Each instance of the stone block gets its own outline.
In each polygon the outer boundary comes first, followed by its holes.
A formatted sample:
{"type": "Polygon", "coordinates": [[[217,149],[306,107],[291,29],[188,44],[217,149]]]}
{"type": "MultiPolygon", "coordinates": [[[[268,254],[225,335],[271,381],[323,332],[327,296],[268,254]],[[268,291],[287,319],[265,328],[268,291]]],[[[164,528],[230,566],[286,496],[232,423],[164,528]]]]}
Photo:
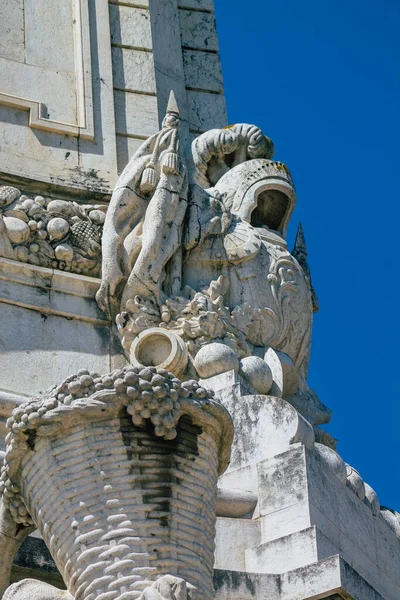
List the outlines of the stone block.
{"type": "Polygon", "coordinates": [[[5,324],[0,331],[0,350],[2,354],[2,374],[1,383],[3,388],[27,395],[35,395],[60,382],[83,367],[92,371],[103,373],[110,370],[109,348],[110,338],[108,327],[94,326],[88,323],[55,315],[49,315],[10,304],[1,304],[2,318],[5,324]]]}
{"type": "Polygon", "coordinates": [[[400,540],[397,536],[393,535],[393,531],[380,519],[375,518],[374,522],[376,545],[377,564],[379,569],[387,573],[389,578],[396,582],[400,589],[400,540]]]}
{"type": "Polygon", "coordinates": [[[258,521],[247,519],[239,519],[219,517],[216,524],[215,568],[242,571],[246,569],[245,556],[246,548],[259,546],[260,538],[260,529],[258,521]]]}
{"type": "Polygon", "coordinates": [[[111,42],[115,44],[139,48],[152,49],[152,44],[151,28],[150,19],[150,15],[148,10],[122,5],[110,4],[109,8],[110,20],[111,42]]]}
{"type": "Polygon", "coordinates": [[[235,488],[251,491],[258,494],[257,464],[252,464],[237,469],[227,470],[219,479],[219,487],[228,489],[235,488]]]}
{"type": "Polygon", "coordinates": [[[400,596],[399,558],[400,554],[400,541],[384,520],[377,516],[339,479],[333,466],[322,455],[299,444],[279,455],[264,460],[257,465],[261,544],[258,548],[247,548],[246,553],[246,569],[252,571],[279,572],[279,563],[294,568],[301,566],[297,561],[303,556],[305,567],[308,561],[313,562],[338,554],[355,568],[362,578],[385,599],[394,600],[400,596]]]}
{"type": "Polygon", "coordinates": [[[109,0],[109,3],[119,5],[117,4],[128,5],[133,7],[148,8],[149,6],[149,0],[109,0]]]}
{"type": "MultiPolygon", "coordinates": [[[[82,43],[76,44],[76,40],[64,32],[61,37],[52,19],[50,30],[46,30],[47,17],[41,22],[35,19],[36,29],[41,25],[44,30],[36,35],[37,49],[48,40],[53,40],[57,47],[35,65],[8,61],[6,77],[1,78],[10,85],[9,91],[15,93],[14,104],[10,105],[10,96],[0,97],[0,119],[2,123],[2,146],[0,150],[1,170],[9,175],[80,190],[86,193],[90,190],[108,193],[117,176],[110,43],[110,31],[107,3],[94,3],[82,3],[81,30],[74,33],[82,43]],[[51,57],[60,54],[74,64],[73,72],[62,71],[57,63],[58,69],[51,70],[51,57]],[[30,116],[39,110],[39,101],[46,106],[51,118],[34,119],[34,125],[30,124],[30,116]],[[94,135],[94,140],[84,139],[85,135],[94,135]],[[77,134],[81,137],[78,146],[77,134]],[[25,100],[18,100],[18,94],[25,100]]],[[[38,10],[38,15],[47,2],[30,2],[30,11],[38,10]]],[[[57,3],[50,3],[56,11],[57,3]]],[[[4,85],[1,92],[8,94],[4,85]]],[[[62,27],[62,23],[56,18],[57,23],[62,27]]],[[[72,15],[71,4],[68,10],[72,15]]]]}
{"type": "Polygon", "coordinates": [[[59,2],[59,0],[24,0],[25,47],[25,62],[30,65],[49,68],[59,71],[75,73],[75,66],[73,40],[75,22],[71,2],[59,2]]]}
{"type": "MultiPolygon", "coordinates": [[[[332,476],[323,461],[315,453],[311,452],[306,456],[307,466],[307,483],[309,503],[316,508],[329,520],[334,522],[341,533],[358,547],[359,551],[373,562],[377,561],[375,543],[371,543],[375,540],[374,517],[370,509],[358,499],[354,493],[332,476]]],[[[347,555],[343,555],[347,561],[351,558],[347,555]]]]}
{"type": "Polygon", "coordinates": [[[75,75],[71,73],[60,72],[39,66],[15,63],[11,70],[9,60],[0,58],[0,75],[2,82],[2,91],[12,96],[21,97],[28,95],[29,100],[46,103],[47,115],[54,120],[62,120],[68,123],[76,123],[77,117],[77,104],[75,75]],[[55,90],[59,90],[59,95],[55,94],[55,90]]]}
{"type": "Polygon", "coordinates": [[[179,108],[181,120],[180,127],[180,139],[186,148],[189,134],[187,99],[183,68],[180,24],[179,15],[176,6],[176,2],[166,2],[162,0],[152,0],[151,19],[152,23],[153,49],[158,105],[158,116],[160,126],[164,117],[170,93],[173,90],[179,108]]]}
{"type": "Polygon", "coordinates": [[[2,2],[0,8],[0,56],[14,61],[23,62],[25,49],[24,38],[24,0],[14,0],[10,2],[2,2]]]}
{"type": "Polygon", "coordinates": [[[214,586],[217,600],[247,600],[253,598],[267,600],[383,600],[383,597],[366,582],[351,566],[337,555],[332,557],[298,569],[288,571],[280,575],[266,574],[252,574],[227,570],[214,570],[214,586]]]}
{"type": "Polygon", "coordinates": [[[118,172],[121,173],[132,157],[142,144],[144,140],[131,137],[127,137],[126,135],[117,134],[116,139],[117,146],[118,168],[118,172]]]}
{"type": "Polygon", "coordinates": [[[184,9],[196,9],[201,11],[210,12],[214,11],[214,0],[178,0],[178,7],[184,9]]]}
{"type": "Polygon", "coordinates": [[[305,529],[310,526],[309,506],[306,499],[293,505],[286,506],[271,513],[267,514],[263,514],[260,520],[260,536],[263,543],[289,535],[301,530],[305,529]]]}
{"type": "Polygon", "coordinates": [[[218,52],[218,40],[214,15],[210,13],[186,10],[179,10],[180,19],[181,37],[183,47],[195,49],[200,49],[218,52]]]}
{"type": "Polygon", "coordinates": [[[189,125],[192,130],[199,131],[205,131],[210,128],[225,127],[227,123],[226,109],[226,105],[224,96],[205,92],[191,91],[187,92],[189,111],[189,125]]]}
{"type": "MultiPolygon", "coordinates": [[[[287,508],[308,503],[308,488],[306,458],[303,446],[299,445],[288,451],[259,462],[257,466],[258,476],[259,504],[260,516],[264,516],[272,514],[276,515],[281,511],[287,508]]],[[[308,511],[306,506],[306,515],[308,511]]]]}
{"type": "Polygon", "coordinates": [[[0,384],[2,390],[28,396],[35,395],[60,382],[66,377],[84,367],[92,371],[103,373],[110,370],[110,331],[108,322],[98,308],[94,296],[99,284],[98,280],[88,277],[61,272],[0,258],[0,303],[2,319],[2,327],[0,331],[0,351],[2,355],[3,371],[0,384]]]}
{"type": "Polygon", "coordinates": [[[183,50],[183,60],[186,86],[197,89],[204,90],[208,90],[216,92],[223,93],[223,82],[221,65],[219,55],[195,50],[183,50]]]}
{"type": "Polygon", "coordinates": [[[232,393],[222,396],[221,401],[231,414],[234,422],[235,433],[229,470],[233,470],[248,465],[257,463],[268,457],[272,457],[288,449],[292,443],[302,442],[312,448],[314,439],[312,428],[288,402],[271,396],[249,395],[238,398],[232,393]]]}
{"type": "Polygon", "coordinates": [[[279,574],[283,571],[296,569],[313,563],[318,560],[317,537],[319,534],[314,526],[304,530],[296,532],[261,545],[255,548],[248,548],[245,552],[246,571],[256,573],[270,573],[279,574]]]}
{"type": "Polygon", "coordinates": [[[149,136],[157,132],[158,126],[157,97],[121,91],[114,91],[116,129],[117,133],[144,136],[149,136]]]}
{"type": "Polygon", "coordinates": [[[112,52],[113,76],[113,83],[114,87],[126,90],[152,93],[156,92],[154,69],[154,62],[152,53],[127,48],[113,47],[112,52]]]}

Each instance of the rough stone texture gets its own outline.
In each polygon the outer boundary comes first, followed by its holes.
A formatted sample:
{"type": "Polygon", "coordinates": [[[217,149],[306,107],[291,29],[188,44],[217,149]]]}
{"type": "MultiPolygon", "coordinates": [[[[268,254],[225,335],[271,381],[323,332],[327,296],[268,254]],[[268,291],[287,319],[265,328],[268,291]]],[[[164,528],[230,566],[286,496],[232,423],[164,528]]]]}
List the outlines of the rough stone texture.
{"type": "Polygon", "coordinates": [[[226,120],[226,108],[225,99],[223,95],[210,94],[194,91],[187,91],[189,106],[189,120],[191,129],[199,132],[203,132],[214,126],[219,127],[225,126],[226,120]]]}
{"type": "Polygon", "coordinates": [[[186,85],[189,87],[223,93],[223,83],[221,66],[218,54],[212,54],[200,51],[190,50],[183,50],[183,60],[184,64],[186,85]]]}
{"type": "Polygon", "coordinates": [[[204,11],[213,12],[214,8],[214,0],[178,0],[178,4],[179,8],[192,9],[202,10],[204,11]]]}
{"type": "Polygon", "coordinates": [[[95,276],[99,274],[101,259],[101,243],[102,227],[105,219],[106,205],[82,204],[33,194],[29,197],[13,186],[0,186],[0,256],[33,265],[52,268],[95,276]]]}
{"type": "MultiPolygon", "coordinates": [[[[0,8],[0,118],[3,124],[0,157],[6,187],[0,187],[0,292],[2,371],[0,394],[0,447],[7,432],[8,449],[1,475],[2,500],[0,522],[1,588],[8,586],[12,557],[35,520],[75,600],[100,596],[112,600],[132,584],[131,596],[147,600],[193,600],[193,584],[210,599],[214,521],[218,516],[214,581],[217,599],[309,600],[397,600],[400,596],[400,514],[381,505],[375,491],[334,452],[335,440],[317,426],[329,422],[330,412],[306,384],[312,317],[319,305],[311,280],[303,231],[300,226],[292,253],[284,240],[296,197],[287,166],[272,160],[273,144],[257,127],[244,123],[225,130],[226,114],[212,0],[113,0],[109,2],[41,0],[6,0],[0,8]],[[225,415],[223,405],[232,413],[235,433],[231,464],[216,486],[218,457],[225,468],[231,431],[215,423],[213,409],[225,415]],[[101,227],[111,190],[126,164],[130,163],[116,186],[109,209],[103,242],[103,272],[96,305],[101,227]],[[26,397],[60,381],[67,379],[37,404],[25,405],[26,397]],[[186,381],[168,379],[154,367],[166,367],[186,381]],[[123,349],[114,334],[116,316],[123,349]],[[190,152],[189,139],[207,129],[194,143],[190,152]],[[126,367],[126,359],[137,365],[140,373],[126,367]],[[121,552],[118,565],[107,553],[121,552]],[[196,410],[190,412],[188,396],[195,399],[196,410]],[[212,401],[206,387],[214,391],[219,402],[212,401]],[[118,544],[122,532],[129,547],[118,544]]],[[[62,588],[62,580],[42,539],[29,536],[16,557],[11,582],[34,575],[62,588]]],[[[67,592],[26,580],[8,589],[5,600],[73,598],[67,592]]]]}
{"type": "MultiPolygon", "coordinates": [[[[73,16],[70,5],[63,3],[64,11],[60,9],[59,2],[26,2],[24,39],[25,43],[24,51],[31,54],[33,64],[2,59],[5,70],[2,74],[2,93],[0,97],[0,107],[2,127],[1,171],[14,178],[21,176],[48,183],[56,183],[79,189],[90,187],[102,193],[116,177],[116,162],[114,138],[113,105],[110,38],[107,7],[102,3],[89,3],[72,22],[73,16]],[[59,61],[67,61],[73,71],[61,71],[59,61]],[[53,22],[59,23],[64,32],[61,37],[53,22]],[[78,148],[76,138],[79,133],[82,139],[78,148]],[[93,39],[89,36],[95,31],[98,37],[93,39]],[[45,23],[48,18],[51,23],[51,28],[45,23]],[[57,62],[58,68],[53,65],[52,60],[57,62]],[[46,81],[54,84],[48,88],[46,81]],[[77,43],[78,38],[82,40],[82,45],[77,43]],[[17,84],[25,87],[15,88],[17,84]],[[30,10],[35,3],[35,10],[30,10]]],[[[9,18],[8,8],[13,3],[4,3],[9,18]]]]}
{"type": "MultiPolygon", "coordinates": [[[[179,142],[180,118],[175,98],[172,94],[162,129],[143,144],[118,181],[106,216],[102,243],[103,253],[102,282],[97,297],[100,308],[116,318],[125,352],[137,365],[136,342],[147,330],[152,332],[146,343],[154,346],[157,326],[169,331],[170,341],[176,336],[176,353],[181,339],[191,360],[185,359],[179,374],[186,378],[196,375],[209,378],[240,367],[242,376],[256,392],[290,396],[298,390],[307,393],[306,375],[311,331],[312,307],[309,283],[299,265],[287,249],[285,233],[295,202],[294,185],[286,166],[269,160],[274,145],[257,127],[245,124],[236,125],[228,130],[212,130],[193,143],[193,157],[198,181],[203,187],[188,187],[188,171],[191,167],[179,142]],[[211,182],[215,187],[213,193],[206,191],[211,182]],[[227,155],[234,159],[227,165],[227,155]]],[[[141,340],[141,351],[150,365],[163,364],[164,351],[146,353],[141,340]]]]}
{"type": "Polygon", "coordinates": [[[133,93],[124,93],[120,91],[115,91],[114,95],[116,115],[116,131],[123,134],[147,136],[152,134],[158,128],[157,111],[157,97],[133,93]]]}
{"type": "Polygon", "coordinates": [[[2,327],[0,333],[0,343],[3,367],[0,389],[12,391],[18,394],[29,395],[37,393],[58,382],[63,377],[80,368],[83,360],[93,370],[105,371],[111,367],[110,331],[108,322],[99,310],[94,300],[94,295],[98,286],[98,280],[86,277],[0,259],[0,304],[2,327]],[[23,368],[15,367],[23,364],[23,368]]]}
{"type": "Polygon", "coordinates": [[[110,4],[114,4],[118,5],[118,4],[131,6],[134,7],[145,8],[149,8],[149,0],[110,0],[110,4]]]}
{"type": "Polygon", "coordinates": [[[150,14],[148,10],[133,8],[127,6],[114,4],[110,4],[109,8],[110,12],[110,21],[111,43],[147,49],[151,50],[152,46],[152,40],[150,20],[150,14]]]}
{"type": "Polygon", "coordinates": [[[131,137],[126,134],[121,134],[117,133],[116,138],[117,151],[118,159],[118,172],[122,172],[129,160],[135,153],[139,149],[143,142],[143,139],[131,137]]]}
{"type": "Polygon", "coordinates": [[[24,58],[24,4],[23,0],[14,0],[7,5],[4,2],[0,7],[0,56],[19,62],[22,62],[24,58]]]}
{"type": "MultiPolygon", "coordinates": [[[[260,462],[253,468],[230,469],[222,478],[220,485],[254,490],[258,497],[258,528],[259,541],[252,547],[245,545],[254,526],[254,521],[241,521],[242,536],[231,551],[236,564],[242,559],[242,569],[254,573],[282,573],[282,565],[288,570],[301,568],[339,553],[375,591],[384,598],[395,600],[400,595],[400,540],[382,518],[374,516],[371,510],[339,478],[335,467],[322,455],[301,445],[294,445],[290,450],[260,462]]],[[[229,535],[219,526],[220,537],[217,536],[217,568],[229,568],[230,554],[222,552],[227,543],[231,547],[229,535]]],[[[235,455],[235,441],[233,449],[235,455]]]]}
{"type": "MultiPolygon", "coordinates": [[[[110,194],[117,177],[129,161],[132,144],[118,139],[118,134],[129,134],[135,139],[147,137],[156,131],[163,117],[171,88],[175,90],[185,122],[189,122],[186,86],[192,87],[194,72],[200,73],[197,66],[184,72],[181,42],[181,26],[177,1],[167,2],[156,0],[149,6],[148,0],[102,3],[65,0],[61,4],[55,0],[8,0],[2,3],[0,17],[0,72],[2,84],[0,95],[0,116],[2,123],[1,171],[17,183],[20,176],[50,185],[56,184],[70,190],[86,192],[88,188],[99,194],[110,194]],[[141,102],[139,98],[129,98],[131,92],[155,95],[155,103],[141,102]],[[121,107],[129,107],[129,114],[123,117],[125,125],[121,127],[121,107]]],[[[205,11],[205,23],[197,17],[183,20],[183,37],[192,37],[200,48],[216,37],[213,15],[205,11]]],[[[216,73],[220,72],[218,57],[214,52],[212,61],[216,73]]],[[[189,123],[184,135],[188,149],[189,123]]],[[[195,2],[193,7],[203,9],[202,3],[195,2]]],[[[214,90],[214,85],[205,83],[206,89],[214,90]]],[[[222,114],[220,124],[226,124],[226,116],[222,114]]],[[[204,10],[211,10],[210,2],[206,2],[204,10]]],[[[206,79],[214,81],[210,72],[206,79]]],[[[220,95],[224,91],[218,83],[220,95]]]]}
{"type": "Polygon", "coordinates": [[[255,574],[225,570],[215,570],[214,575],[214,584],[217,600],[261,598],[265,600],[355,600],[383,600],[383,596],[376,592],[351,566],[338,556],[335,556],[306,567],[285,572],[281,575],[255,574]]]}
{"type": "Polygon", "coordinates": [[[113,79],[114,87],[126,90],[150,93],[155,93],[154,59],[152,54],[128,48],[112,47],[113,79]]]}
{"type": "MultiPolygon", "coordinates": [[[[97,597],[102,593],[111,598],[121,598],[128,592],[131,598],[139,598],[149,585],[163,597],[171,597],[162,590],[167,584],[180,597],[178,576],[191,590],[194,586],[202,597],[211,600],[216,490],[217,476],[227,467],[233,428],[229,415],[205,390],[191,383],[182,383],[165,370],[127,367],[102,376],[82,370],[41,397],[20,405],[8,421],[7,451],[1,475],[0,540],[3,557],[8,550],[8,559],[2,567],[2,585],[11,565],[9,553],[15,553],[18,540],[11,542],[9,528],[29,532],[34,522],[42,534],[72,597],[91,598],[90,589],[97,597]],[[159,396],[160,385],[167,393],[159,396]],[[59,497],[56,506],[53,499],[56,493],[59,497]]],[[[21,586],[11,586],[5,597],[23,597],[21,586]]]]}
{"type": "Polygon", "coordinates": [[[181,27],[182,46],[188,48],[200,49],[218,52],[218,39],[216,34],[215,19],[213,14],[202,12],[186,10],[180,10],[179,12],[181,27]]]}

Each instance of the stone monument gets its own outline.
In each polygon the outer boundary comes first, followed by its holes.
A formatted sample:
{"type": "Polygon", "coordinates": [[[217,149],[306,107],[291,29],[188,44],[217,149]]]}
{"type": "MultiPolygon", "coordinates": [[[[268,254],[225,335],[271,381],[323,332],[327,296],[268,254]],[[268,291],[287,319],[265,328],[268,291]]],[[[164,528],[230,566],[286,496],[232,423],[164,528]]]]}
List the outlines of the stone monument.
{"type": "Polygon", "coordinates": [[[0,304],[3,368],[0,380],[0,409],[3,463],[0,479],[0,592],[5,599],[126,600],[246,599],[281,600],[400,600],[400,514],[381,505],[373,489],[336,453],[336,441],[320,426],[328,423],[332,414],[307,383],[313,315],[319,303],[312,283],[303,229],[300,224],[292,252],[285,237],[297,196],[287,165],[273,159],[274,143],[256,126],[243,123],[227,127],[212,0],[132,1],[5,0],[2,7],[0,118],[4,142],[1,150],[0,213],[0,304]]]}

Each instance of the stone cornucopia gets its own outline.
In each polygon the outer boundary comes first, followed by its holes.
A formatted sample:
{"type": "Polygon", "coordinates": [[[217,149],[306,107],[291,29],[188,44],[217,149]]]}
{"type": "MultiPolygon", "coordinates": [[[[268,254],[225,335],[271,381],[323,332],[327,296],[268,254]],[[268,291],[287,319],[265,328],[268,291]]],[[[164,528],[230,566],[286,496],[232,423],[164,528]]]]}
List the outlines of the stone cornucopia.
{"type": "Polygon", "coordinates": [[[171,574],[194,585],[200,598],[211,599],[214,540],[216,483],[218,476],[227,466],[232,435],[232,425],[228,412],[194,381],[182,383],[165,370],[127,367],[104,377],[83,371],[49,392],[43,398],[22,405],[16,409],[8,423],[7,451],[1,477],[3,504],[11,513],[15,522],[27,527],[33,522],[41,533],[64,579],[68,590],[76,599],[93,600],[136,599],[162,575],[171,574]]]}

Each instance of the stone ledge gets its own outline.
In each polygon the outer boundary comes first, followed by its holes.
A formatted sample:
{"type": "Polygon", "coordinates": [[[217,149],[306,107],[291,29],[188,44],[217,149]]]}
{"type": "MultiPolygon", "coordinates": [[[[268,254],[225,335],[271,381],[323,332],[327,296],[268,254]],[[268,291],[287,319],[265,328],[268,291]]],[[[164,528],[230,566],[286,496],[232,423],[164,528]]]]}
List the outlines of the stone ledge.
{"type": "Polygon", "coordinates": [[[0,302],[14,305],[48,314],[60,315],[69,318],[82,320],[97,325],[108,325],[109,321],[101,312],[97,306],[95,299],[96,292],[100,285],[100,279],[60,271],[2,258],[0,258],[0,302]]]}
{"type": "Polygon", "coordinates": [[[262,574],[249,574],[244,572],[215,570],[214,574],[215,600],[249,600],[254,598],[264,600],[389,600],[378,593],[347,563],[338,555],[337,555],[308,566],[278,575],[262,574]]]}
{"type": "MultiPolygon", "coordinates": [[[[214,570],[214,576],[215,600],[247,600],[256,599],[264,600],[390,600],[380,595],[347,563],[340,556],[336,555],[303,568],[297,569],[279,575],[261,574],[250,574],[238,571],[214,570]]],[[[62,580],[57,568],[42,539],[29,536],[24,542],[14,561],[12,581],[32,576],[62,588],[62,580]]]]}

